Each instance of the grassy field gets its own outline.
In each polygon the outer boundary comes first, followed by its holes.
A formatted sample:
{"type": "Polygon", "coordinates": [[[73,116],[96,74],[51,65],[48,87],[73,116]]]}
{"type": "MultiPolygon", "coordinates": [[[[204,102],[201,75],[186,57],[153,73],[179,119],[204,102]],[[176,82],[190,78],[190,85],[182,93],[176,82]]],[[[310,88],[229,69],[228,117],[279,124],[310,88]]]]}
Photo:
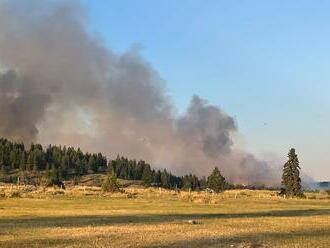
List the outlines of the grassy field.
{"type": "Polygon", "coordinates": [[[3,194],[0,200],[0,247],[146,247],[235,247],[239,248],[250,247],[330,247],[330,201],[328,196],[310,194],[308,199],[285,199],[277,197],[275,193],[270,191],[228,191],[223,194],[211,195],[204,193],[181,193],[156,189],[127,189],[125,194],[104,195],[96,188],[78,188],[63,192],[58,190],[48,191],[28,191],[19,198],[17,194],[8,197],[3,194]],[[195,224],[190,223],[189,220],[195,220],[195,224]]]}

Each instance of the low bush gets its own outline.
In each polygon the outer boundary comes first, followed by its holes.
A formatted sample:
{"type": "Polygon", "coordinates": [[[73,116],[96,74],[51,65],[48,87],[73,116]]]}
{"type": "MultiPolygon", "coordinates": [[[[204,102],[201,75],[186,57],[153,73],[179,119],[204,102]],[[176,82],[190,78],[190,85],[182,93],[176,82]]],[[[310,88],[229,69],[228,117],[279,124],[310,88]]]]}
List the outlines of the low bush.
{"type": "Polygon", "coordinates": [[[109,174],[106,178],[102,184],[102,190],[105,192],[120,192],[120,186],[117,180],[117,178],[115,174],[113,173],[109,173],[109,174]]]}
{"type": "Polygon", "coordinates": [[[62,190],[56,190],[52,192],[52,195],[62,195],[66,193],[62,190]]]}
{"type": "Polygon", "coordinates": [[[11,192],[9,197],[12,198],[20,198],[21,196],[21,194],[19,190],[16,190],[11,192]]]}

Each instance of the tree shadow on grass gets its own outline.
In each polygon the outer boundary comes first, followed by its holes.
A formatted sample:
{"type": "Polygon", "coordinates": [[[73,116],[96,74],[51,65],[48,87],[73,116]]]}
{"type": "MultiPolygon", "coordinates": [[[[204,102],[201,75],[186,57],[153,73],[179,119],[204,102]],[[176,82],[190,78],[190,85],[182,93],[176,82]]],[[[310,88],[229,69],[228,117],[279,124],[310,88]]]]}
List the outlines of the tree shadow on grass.
{"type": "Polygon", "coordinates": [[[192,214],[159,214],[137,215],[80,215],[64,216],[36,217],[5,218],[0,218],[0,230],[3,228],[32,228],[55,227],[73,227],[96,226],[100,226],[118,224],[135,224],[164,223],[182,221],[192,219],[204,220],[209,219],[219,219],[242,218],[251,218],[274,217],[292,217],[315,216],[321,216],[330,215],[330,209],[308,209],[306,210],[280,210],[263,212],[241,213],[222,214],[220,213],[192,214]]]}
{"type": "MultiPolygon", "coordinates": [[[[240,248],[261,248],[272,247],[272,245],[282,243],[290,244],[296,247],[322,247],[327,248],[327,240],[330,240],[330,229],[315,229],[313,230],[306,230],[291,232],[265,232],[237,235],[213,237],[205,237],[191,239],[171,241],[163,241],[159,244],[148,244],[148,235],[145,236],[145,245],[139,245],[133,246],[134,242],[133,239],[129,247],[150,248],[175,248],[184,247],[197,248],[215,247],[219,248],[223,247],[240,248]],[[323,243],[312,243],[311,238],[318,238],[324,241],[323,243]]],[[[45,247],[120,247],[126,247],[129,239],[129,237],[125,238],[125,245],[121,245],[119,240],[116,244],[113,244],[111,234],[99,235],[95,235],[91,234],[86,237],[56,238],[28,238],[16,240],[0,241],[0,247],[5,248],[18,247],[22,248],[45,247]]]]}
{"type": "Polygon", "coordinates": [[[32,248],[37,247],[35,248],[46,247],[72,247],[79,242],[84,242],[84,240],[78,241],[80,240],[65,238],[67,239],[51,238],[47,239],[39,238],[37,239],[24,239],[16,240],[0,241],[0,247],[3,248],[32,248]]]}
{"type": "Polygon", "coordinates": [[[268,244],[273,244],[284,243],[288,244],[289,241],[296,242],[296,244],[291,244],[295,247],[320,247],[328,248],[326,240],[330,241],[330,229],[315,229],[313,230],[306,230],[291,232],[263,232],[251,234],[246,234],[233,236],[229,236],[216,238],[201,238],[189,240],[182,240],[173,242],[169,242],[166,244],[146,245],[142,248],[167,248],[190,247],[198,248],[201,247],[214,247],[249,248],[256,248],[273,247],[268,244]],[[306,240],[309,241],[313,238],[321,238],[324,242],[317,244],[306,243],[306,240]]]}

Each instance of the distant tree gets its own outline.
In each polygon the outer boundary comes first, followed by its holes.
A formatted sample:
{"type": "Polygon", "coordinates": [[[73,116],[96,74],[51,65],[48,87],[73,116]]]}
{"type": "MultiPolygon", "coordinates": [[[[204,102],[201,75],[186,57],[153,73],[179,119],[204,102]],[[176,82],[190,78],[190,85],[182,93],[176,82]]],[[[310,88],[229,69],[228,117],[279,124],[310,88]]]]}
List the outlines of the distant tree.
{"type": "Polygon", "coordinates": [[[283,187],[280,194],[282,195],[291,196],[296,196],[300,197],[303,196],[303,193],[301,185],[300,171],[299,160],[294,148],[291,148],[288,154],[288,161],[284,164],[282,178],[282,185],[283,187]]]}
{"type": "Polygon", "coordinates": [[[182,179],[182,188],[188,190],[186,189],[193,190],[199,190],[200,188],[200,183],[198,177],[194,175],[190,174],[189,175],[185,175],[182,179]]]}
{"type": "Polygon", "coordinates": [[[154,180],[153,178],[154,183],[158,186],[161,186],[161,172],[162,171],[158,170],[154,173],[154,180]]]}
{"type": "Polygon", "coordinates": [[[213,190],[218,193],[219,192],[221,192],[225,190],[226,183],[225,179],[221,174],[218,168],[216,166],[211,174],[208,178],[207,182],[208,188],[212,189],[213,190]]]}
{"type": "Polygon", "coordinates": [[[165,168],[161,173],[160,177],[161,187],[165,188],[169,188],[171,187],[170,180],[170,175],[165,168]]]}
{"type": "Polygon", "coordinates": [[[117,177],[115,173],[112,172],[108,174],[106,178],[102,184],[102,190],[105,192],[119,192],[120,190],[120,186],[117,180],[117,177]]]}
{"type": "Polygon", "coordinates": [[[151,167],[150,169],[150,165],[146,165],[144,168],[142,175],[142,180],[144,185],[146,186],[150,186],[153,181],[153,177],[151,167]]]}
{"type": "Polygon", "coordinates": [[[27,164],[26,163],[27,170],[31,170],[30,171],[33,169],[34,165],[35,164],[33,164],[35,160],[34,159],[33,152],[31,151],[28,153],[27,164]]]}
{"type": "Polygon", "coordinates": [[[17,158],[18,160],[16,150],[12,149],[9,154],[9,158],[10,160],[8,166],[9,164],[8,169],[9,170],[11,170],[17,163],[17,158]]]}
{"type": "Polygon", "coordinates": [[[115,171],[115,161],[113,160],[109,160],[107,167],[108,174],[109,173],[114,173],[115,171]]]}
{"type": "Polygon", "coordinates": [[[19,166],[19,169],[22,171],[26,170],[26,163],[25,152],[22,152],[19,166]]]}
{"type": "Polygon", "coordinates": [[[193,186],[192,185],[191,177],[189,175],[185,175],[182,180],[182,188],[186,190],[191,190],[193,186]]]}
{"type": "Polygon", "coordinates": [[[0,182],[6,182],[6,174],[4,169],[0,168],[0,182]]]}
{"type": "Polygon", "coordinates": [[[90,172],[95,172],[97,171],[97,167],[95,158],[92,154],[92,157],[91,155],[88,161],[88,170],[92,171],[90,172]]]}
{"type": "Polygon", "coordinates": [[[200,180],[199,182],[200,186],[200,189],[203,190],[207,188],[207,181],[204,175],[200,180]]]}
{"type": "Polygon", "coordinates": [[[38,166],[38,160],[36,155],[34,155],[32,159],[32,169],[34,172],[38,171],[39,167],[38,166]]]}
{"type": "Polygon", "coordinates": [[[61,185],[61,180],[68,179],[72,179],[89,173],[102,172],[106,171],[115,173],[120,179],[135,180],[142,180],[145,185],[155,185],[166,188],[184,188],[194,190],[202,189],[206,187],[206,179],[201,180],[196,176],[192,174],[184,176],[177,176],[166,170],[158,170],[152,169],[150,165],[143,160],[137,161],[118,155],[115,160],[109,160],[107,169],[107,158],[100,153],[83,153],[80,148],[69,147],[58,145],[48,145],[45,149],[39,144],[33,144],[26,148],[23,143],[16,143],[0,137],[0,175],[3,181],[12,181],[16,182],[16,171],[13,170],[19,169],[21,182],[26,184],[42,182],[44,184],[57,185],[61,185]]]}
{"type": "Polygon", "coordinates": [[[146,166],[145,161],[141,160],[137,163],[136,168],[136,178],[134,179],[138,179],[143,177],[143,174],[145,166],[146,166]]]}
{"type": "Polygon", "coordinates": [[[49,170],[46,176],[47,176],[47,186],[60,185],[61,182],[58,169],[56,168],[54,164],[52,164],[52,166],[51,170],[49,170]]]}

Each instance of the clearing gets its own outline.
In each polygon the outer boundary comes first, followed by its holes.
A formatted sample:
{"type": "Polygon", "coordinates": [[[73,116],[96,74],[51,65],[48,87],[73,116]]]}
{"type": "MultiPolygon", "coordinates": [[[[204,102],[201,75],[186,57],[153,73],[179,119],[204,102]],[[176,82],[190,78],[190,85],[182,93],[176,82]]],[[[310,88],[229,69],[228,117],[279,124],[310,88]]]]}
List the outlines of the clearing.
{"type": "Polygon", "coordinates": [[[97,187],[75,187],[68,190],[32,190],[26,189],[24,193],[16,193],[15,188],[7,188],[6,194],[2,193],[0,200],[0,247],[144,247],[199,247],[235,247],[239,248],[266,247],[330,247],[330,203],[329,196],[325,193],[311,193],[307,196],[311,199],[284,199],[276,196],[276,192],[268,191],[231,190],[221,194],[178,192],[161,189],[125,189],[125,193],[118,193],[105,196],[97,187]]]}

